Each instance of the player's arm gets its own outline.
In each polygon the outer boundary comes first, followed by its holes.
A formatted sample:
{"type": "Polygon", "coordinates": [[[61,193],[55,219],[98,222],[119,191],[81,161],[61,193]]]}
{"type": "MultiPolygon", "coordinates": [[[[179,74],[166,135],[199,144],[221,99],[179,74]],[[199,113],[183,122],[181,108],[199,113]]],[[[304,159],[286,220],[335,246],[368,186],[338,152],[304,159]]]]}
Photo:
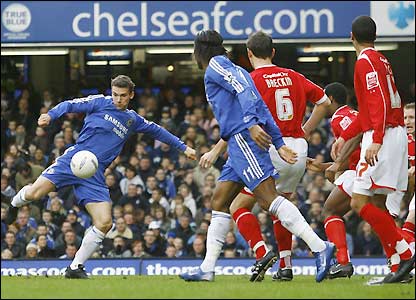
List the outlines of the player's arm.
{"type": "Polygon", "coordinates": [[[258,99],[256,94],[253,90],[253,86],[250,85],[241,70],[232,66],[232,68],[228,67],[226,68],[221,65],[221,59],[215,58],[215,57],[210,60],[206,75],[211,80],[232,94],[236,95],[243,111],[243,120],[247,128],[249,128],[255,125],[259,124],[259,122],[256,110],[256,102],[258,99]]]}
{"type": "Polygon", "coordinates": [[[218,158],[227,148],[228,143],[222,139],[220,139],[211,150],[205,153],[200,159],[199,163],[200,167],[205,168],[209,168],[215,163],[218,158]]]}
{"type": "Polygon", "coordinates": [[[328,108],[331,104],[331,100],[327,96],[322,88],[311,81],[307,79],[303,76],[301,76],[304,82],[303,85],[305,89],[306,93],[306,97],[315,104],[311,115],[302,127],[302,128],[305,133],[305,137],[308,137],[313,130],[317,128],[322,119],[325,118],[328,113],[328,108]]]}
{"type": "Polygon", "coordinates": [[[136,114],[136,127],[134,131],[147,134],[153,138],[171,146],[184,153],[187,157],[191,159],[196,160],[196,153],[194,149],[186,146],[184,142],[164,128],[157,124],[149,121],[142,117],[136,114]]]}
{"type": "Polygon", "coordinates": [[[360,140],[362,136],[362,130],[360,122],[358,117],[352,121],[352,122],[346,129],[341,132],[340,136],[335,142],[332,146],[331,151],[331,156],[334,161],[335,161],[340,154],[340,152],[343,148],[345,144],[345,142],[357,136],[360,136],[360,140]]]}
{"type": "Polygon", "coordinates": [[[344,145],[338,157],[336,158],[334,163],[329,167],[325,170],[325,177],[333,183],[335,179],[335,175],[338,171],[342,171],[348,169],[348,160],[350,156],[355,150],[359,145],[362,139],[362,135],[361,133],[351,139],[348,140],[344,145]]]}
{"type": "Polygon", "coordinates": [[[50,110],[45,114],[41,114],[38,120],[38,125],[42,127],[49,125],[51,121],[55,120],[67,113],[91,113],[96,109],[104,103],[101,102],[105,99],[103,95],[91,95],[87,97],[83,98],[78,98],[61,102],[50,110]]]}

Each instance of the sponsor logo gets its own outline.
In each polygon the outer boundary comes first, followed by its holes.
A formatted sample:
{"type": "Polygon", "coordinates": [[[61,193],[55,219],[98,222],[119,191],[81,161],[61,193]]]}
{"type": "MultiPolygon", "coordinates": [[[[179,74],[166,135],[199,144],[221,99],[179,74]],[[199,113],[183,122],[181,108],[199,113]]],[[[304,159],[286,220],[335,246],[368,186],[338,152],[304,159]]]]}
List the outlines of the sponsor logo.
{"type": "Polygon", "coordinates": [[[389,10],[389,18],[398,28],[403,29],[409,26],[410,21],[414,20],[415,16],[415,8],[413,4],[405,5],[403,1],[401,1],[398,4],[394,4],[390,5],[389,10]]]}
{"type": "Polygon", "coordinates": [[[367,89],[370,90],[378,86],[379,83],[378,78],[377,72],[370,72],[366,74],[366,79],[367,89]]]}
{"type": "Polygon", "coordinates": [[[2,17],[2,23],[8,32],[2,33],[2,36],[6,37],[9,40],[22,40],[27,39],[30,35],[30,33],[24,31],[28,29],[31,23],[31,13],[27,6],[20,3],[13,3],[8,6],[3,10],[2,17]]]}

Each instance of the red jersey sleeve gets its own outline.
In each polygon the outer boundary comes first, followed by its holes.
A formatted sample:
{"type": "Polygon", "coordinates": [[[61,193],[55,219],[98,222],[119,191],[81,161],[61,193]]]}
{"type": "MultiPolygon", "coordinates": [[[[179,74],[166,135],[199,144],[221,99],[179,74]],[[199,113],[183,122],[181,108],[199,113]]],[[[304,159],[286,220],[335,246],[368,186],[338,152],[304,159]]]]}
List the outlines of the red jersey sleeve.
{"type": "Polygon", "coordinates": [[[316,104],[319,104],[324,102],[327,98],[323,89],[302,75],[302,74],[298,73],[301,78],[303,82],[303,86],[305,90],[306,94],[306,99],[316,104]]]}
{"type": "Polygon", "coordinates": [[[341,137],[346,141],[356,136],[362,132],[361,124],[360,123],[359,118],[355,118],[350,125],[343,130],[340,135],[340,137],[341,137]]]}
{"type": "Polygon", "coordinates": [[[368,58],[362,58],[357,60],[355,68],[355,76],[360,85],[359,89],[355,89],[361,94],[356,96],[364,101],[369,115],[369,121],[373,130],[373,142],[375,143],[382,144],[385,130],[386,118],[386,101],[381,89],[379,75],[368,58]]]}

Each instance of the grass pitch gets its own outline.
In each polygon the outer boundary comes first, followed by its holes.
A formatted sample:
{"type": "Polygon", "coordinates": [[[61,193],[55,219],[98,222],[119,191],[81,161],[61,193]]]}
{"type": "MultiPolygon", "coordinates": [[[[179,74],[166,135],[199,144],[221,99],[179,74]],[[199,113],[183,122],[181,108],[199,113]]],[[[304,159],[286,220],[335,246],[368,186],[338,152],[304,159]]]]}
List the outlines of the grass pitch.
{"type": "Polygon", "coordinates": [[[215,282],[184,282],[176,276],[94,276],[87,280],[70,280],[56,276],[44,277],[46,276],[11,277],[1,276],[1,299],[15,298],[26,299],[63,299],[67,298],[90,299],[126,298],[179,299],[203,298],[208,299],[259,299],[263,298],[288,299],[304,298],[309,299],[351,299],[355,298],[366,299],[415,299],[415,284],[395,284],[375,286],[367,286],[366,282],[372,277],[368,276],[354,276],[350,279],[344,278],[333,280],[326,280],[320,283],[316,283],[313,276],[296,276],[292,282],[273,282],[268,275],[262,283],[253,283],[248,281],[248,276],[216,276],[215,282]]]}

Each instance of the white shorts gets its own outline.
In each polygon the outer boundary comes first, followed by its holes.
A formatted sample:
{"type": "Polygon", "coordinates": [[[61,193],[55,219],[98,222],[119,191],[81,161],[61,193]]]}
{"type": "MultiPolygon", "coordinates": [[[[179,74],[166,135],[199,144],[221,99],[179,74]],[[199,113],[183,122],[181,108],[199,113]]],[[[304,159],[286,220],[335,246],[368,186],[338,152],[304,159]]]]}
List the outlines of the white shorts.
{"type": "Polygon", "coordinates": [[[396,217],[398,216],[400,212],[400,208],[403,197],[405,193],[401,191],[395,191],[387,195],[386,206],[389,212],[392,216],[396,217]]]}
{"type": "Polygon", "coordinates": [[[386,128],[383,143],[378,154],[378,161],[375,166],[368,165],[365,160],[365,153],[367,149],[372,143],[372,138],[373,130],[365,132],[362,139],[361,147],[360,160],[357,166],[357,171],[354,183],[353,192],[359,194],[370,196],[377,194],[388,194],[395,190],[406,191],[408,182],[407,165],[408,167],[408,143],[407,139],[406,128],[398,126],[393,128],[386,128]]]}
{"type": "Polygon", "coordinates": [[[356,171],[354,170],[345,170],[334,182],[334,184],[340,189],[344,192],[350,197],[352,197],[353,188],[356,171]]]}
{"type": "Polygon", "coordinates": [[[269,152],[272,162],[277,171],[280,176],[276,182],[276,187],[279,192],[286,193],[293,193],[305,172],[307,155],[308,145],[304,138],[282,137],[286,145],[287,146],[296,152],[298,156],[295,164],[290,164],[286,162],[281,158],[276,149],[273,145],[270,147],[269,152]]]}

